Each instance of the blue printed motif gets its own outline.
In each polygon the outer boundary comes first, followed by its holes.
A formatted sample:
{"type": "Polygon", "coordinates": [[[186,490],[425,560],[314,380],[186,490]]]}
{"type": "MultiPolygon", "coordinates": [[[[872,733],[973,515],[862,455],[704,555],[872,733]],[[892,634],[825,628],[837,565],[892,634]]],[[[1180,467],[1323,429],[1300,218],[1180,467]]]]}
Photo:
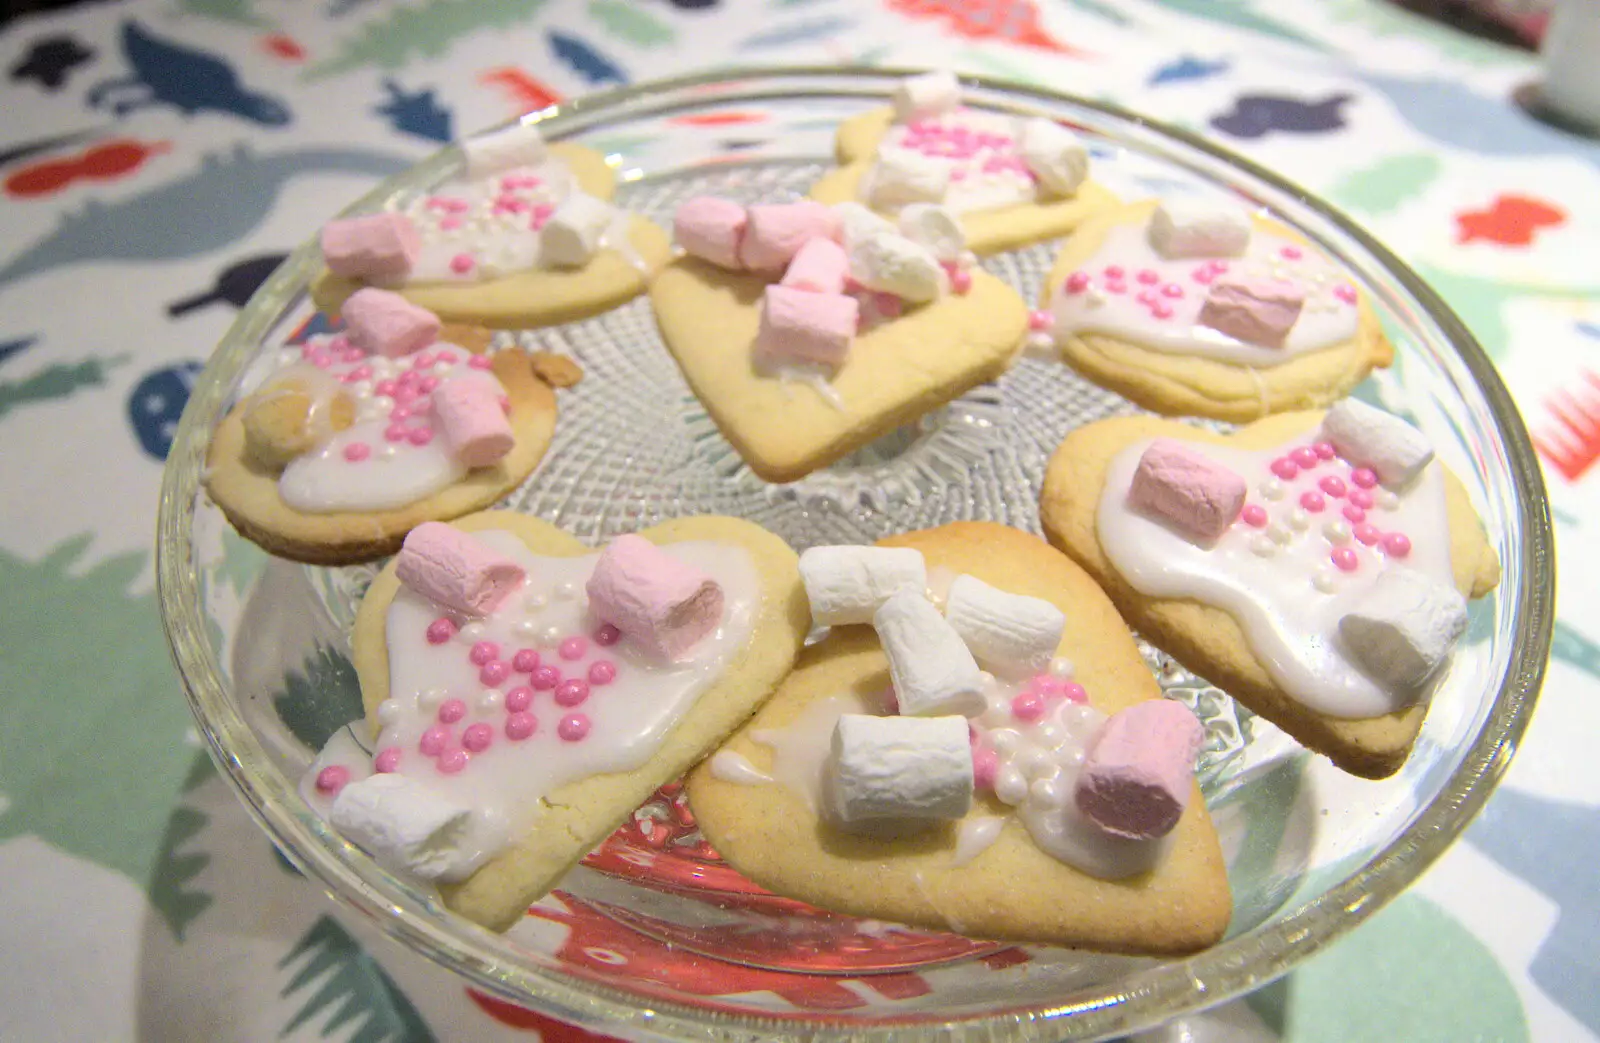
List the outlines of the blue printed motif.
{"type": "Polygon", "coordinates": [[[286,259],[286,254],[272,253],[247,258],[230,264],[219,273],[211,287],[199,293],[168,304],[167,313],[170,318],[179,318],[195,310],[217,303],[227,303],[236,308],[243,307],[260,286],[286,259]]]}
{"type": "Polygon", "coordinates": [[[372,110],[387,118],[394,130],[442,143],[452,140],[452,112],[437,101],[432,88],[407,93],[394,79],[384,79],[383,86],[388,96],[386,102],[372,110]]]}
{"type": "Polygon", "coordinates": [[[1600,166],[1600,144],[1551,128],[1503,98],[1478,93],[1456,82],[1437,79],[1412,79],[1363,73],[1361,78],[1384,94],[1393,104],[1400,116],[1416,131],[1433,141],[1480,154],[1525,158],[1543,155],[1581,156],[1600,166]]]}
{"type": "Polygon", "coordinates": [[[1170,83],[1193,81],[1213,77],[1226,71],[1232,66],[1228,60],[1209,61],[1189,55],[1183,55],[1177,59],[1161,66],[1151,75],[1147,82],[1149,86],[1159,86],[1170,83]]]}
{"type": "Polygon", "coordinates": [[[628,82],[628,77],[616,64],[603,56],[591,45],[576,36],[550,29],[547,34],[550,46],[555,55],[591,84],[622,84],[628,82]]]}
{"type": "Polygon", "coordinates": [[[1339,92],[1317,101],[1306,101],[1282,94],[1256,93],[1240,95],[1230,111],[1213,117],[1209,122],[1212,127],[1235,137],[1246,139],[1260,138],[1273,131],[1301,134],[1327,133],[1346,126],[1342,108],[1353,99],[1351,94],[1339,92]]]}
{"type": "Polygon", "coordinates": [[[118,119],[138,109],[156,105],[172,105],[188,116],[205,110],[226,113],[267,126],[283,126],[291,121],[291,112],[280,99],[245,88],[233,67],[221,58],[152,35],[132,19],[123,24],[121,45],[133,75],[103,82],[92,88],[86,100],[92,108],[108,107],[118,119]]]}
{"type": "Polygon", "coordinates": [[[9,80],[19,83],[32,80],[49,91],[57,91],[64,86],[73,70],[93,59],[94,51],[86,47],[71,35],[63,34],[37,39],[29,48],[24,57],[9,69],[9,80]]]}
{"type": "Polygon", "coordinates": [[[0,364],[30,347],[38,340],[36,335],[7,341],[0,342],[0,364]]]}
{"type": "Polygon", "coordinates": [[[182,412],[187,403],[193,384],[204,367],[200,362],[188,362],[155,370],[140,380],[130,393],[127,405],[127,416],[141,448],[154,459],[165,460],[170,450],[182,412]]]}

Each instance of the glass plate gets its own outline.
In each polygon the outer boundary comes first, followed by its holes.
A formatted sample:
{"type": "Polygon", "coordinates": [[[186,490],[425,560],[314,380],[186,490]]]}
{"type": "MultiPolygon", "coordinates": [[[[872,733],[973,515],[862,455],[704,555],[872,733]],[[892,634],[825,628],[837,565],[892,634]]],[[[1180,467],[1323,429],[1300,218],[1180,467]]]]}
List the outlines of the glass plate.
{"type": "MultiPolygon", "coordinates": [[[[235,535],[199,488],[207,438],[261,359],[315,325],[303,291],[318,262],[313,243],[302,246],[249,303],[195,387],[168,462],[159,525],[159,583],[167,629],[195,714],[213,752],[259,822],[292,860],[399,939],[494,995],[575,1021],[680,1039],[1092,1039],[1136,1029],[1225,999],[1280,975],[1398,894],[1458,834],[1492,789],[1524,728],[1545,665],[1552,618],[1552,541],[1539,471],[1515,410],[1481,348],[1417,277],[1341,215],[1270,174],[1193,137],[1096,103],[969,78],[965,98],[975,106],[1069,121],[1092,142],[1095,176],[1126,198],[1222,188],[1271,212],[1347,266],[1372,298],[1399,353],[1395,364],[1359,390],[1421,426],[1472,494],[1505,568],[1501,586],[1479,604],[1407,766],[1392,779],[1369,783],[1341,774],[1148,646],[1147,659],[1167,694],[1193,707],[1208,729],[1200,779],[1227,854],[1236,912],[1226,941],[1189,960],[1120,959],[1036,946],[1006,946],[833,915],[760,891],[718,860],[700,838],[676,785],[665,787],[509,934],[495,937],[446,912],[427,891],[389,874],[329,830],[297,795],[294,782],[326,737],[361,712],[348,652],[348,626],[374,566],[322,570],[268,558],[235,535]]],[[[976,517],[1038,532],[1037,495],[1046,459],[1069,429],[1136,408],[1052,360],[1023,358],[1007,375],[791,485],[758,480],[717,432],[664,349],[642,298],[588,322],[500,336],[577,358],[586,378],[561,396],[556,440],[538,470],[506,503],[561,525],[591,543],[683,514],[712,513],[747,516],[803,549],[976,517]]],[[[885,102],[898,71],[785,69],[679,79],[595,96],[534,114],[549,137],[577,140],[605,153],[620,175],[619,202],[668,225],[676,203],[706,191],[749,201],[797,198],[828,165],[837,121],[885,102]]],[[[1055,248],[1047,243],[984,260],[984,266],[1034,300],[1055,248]]],[[[351,207],[366,211],[439,182],[461,162],[448,148],[351,207]]]]}

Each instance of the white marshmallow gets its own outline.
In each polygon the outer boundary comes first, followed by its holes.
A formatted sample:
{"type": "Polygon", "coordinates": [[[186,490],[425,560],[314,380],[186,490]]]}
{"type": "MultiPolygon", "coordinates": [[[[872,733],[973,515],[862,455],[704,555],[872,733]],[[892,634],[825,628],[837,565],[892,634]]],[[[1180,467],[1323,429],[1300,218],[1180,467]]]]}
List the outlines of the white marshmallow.
{"type": "Polygon", "coordinates": [[[948,278],[938,261],[928,250],[902,235],[892,232],[873,235],[847,247],[850,275],[862,286],[872,290],[890,293],[914,304],[936,300],[947,288],[948,278]]]}
{"type": "Polygon", "coordinates": [[[1416,569],[1393,566],[1382,573],[1372,587],[1339,622],[1340,634],[1348,651],[1374,679],[1400,693],[1419,687],[1449,654],[1467,626],[1466,601],[1454,587],[1435,581],[1416,569]]]}
{"type": "Polygon", "coordinates": [[[799,569],[810,603],[813,622],[827,626],[871,623],[878,608],[892,595],[905,588],[921,594],[927,583],[926,566],[921,552],[911,548],[886,548],[866,546],[827,546],[808,549],[799,556],[799,569]]]}
{"type": "Polygon", "coordinates": [[[515,168],[536,166],[544,162],[548,154],[546,144],[535,124],[515,124],[489,134],[463,141],[461,145],[466,157],[466,171],[470,178],[477,179],[515,168]]]}
{"type": "Polygon", "coordinates": [[[961,87],[955,75],[948,70],[929,72],[904,79],[896,86],[892,98],[896,122],[902,122],[939,115],[956,109],[960,103],[961,87]]]}
{"type": "Polygon", "coordinates": [[[974,787],[972,754],[966,717],[954,716],[917,718],[842,714],[834,730],[828,767],[826,811],[835,824],[849,826],[885,820],[919,820],[956,819],[965,815],[972,805],[974,787]]]}
{"type": "Polygon", "coordinates": [[[1030,171],[1037,177],[1040,184],[1052,195],[1066,197],[1074,195],[1087,176],[1089,161],[1088,151],[1076,134],[1052,120],[1035,116],[1025,121],[1020,130],[1019,150],[1030,171]]]}
{"type": "Polygon", "coordinates": [[[465,844],[472,811],[445,798],[413,779],[389,772],[345,785],[332,804],[329,821],[344,837],[369,852],[379,863],[430,880],[460,880],[475,869],[481,855],[465,844]]]}
{"type": "Polygon", "coordinates": [[[960,575],[950,585],[945,611],[947,620],[981,664],[996,674],[1014,678],[1022,678],[1046,671],[1060,644],[1066,617],[1056,606],[1045,600],[1001,591],[969,575],[960,575]]]}
{"type": "Polygon", "coordinates": [[[1242,208],[1227,201],[1213,198],[1182,197],[1162,201],[1153,213],[1148,226],[1148,239],[1153,248],[1167,259],[1234,257],[1241,256],[1247,247],[1251,228],[1250,216],[1242,208]]]}
{"type": "Polygon", "coordinates": [[[1322,431],[1341,456],[1355,464],[1371,468],[1385,486],[1405,487],[1433,460],[1434,453],[1427,439],[1419,430],[1400,418],[1355,399],[1345,399],[1333,406],[1323,418],[1322,431]]]}
{"type": "Polygon", "coordinates": [[[920,591],[902,590],[888,598],[875,614],[873,622],[889,661],[891,676],[900,714],[910,716],[935,716],[949,714],[977,716],[987,708],[982,675],[972,655],[956,631],[920,591]]]}
{"type": "Polygon", "coordinates": [[[911,150],[891,145],[879,147],[876,162],[867,175],[867,202],[875,209],[892,212],[908,204],[920,202],[942,202],[949,185],[951,166],[947,163],[911,150]]]}
{"type": "Polygon", "coordinates": [[[896,229],[895,225],[860,203],[848,201],[834,205],[834,210],[839,219],[842,232],[841,243],[848,249],[854,244],[881,233],[894,233],[896,229]]]}
{"type": "Polygon", "coordinates": [[[599,248],[601,239],[609,227],[615,215],[614,208],[606,202],[585,193],[575,192],[564,200],[549,217],[541,232],[542,259],[558,267],[580,267],[587,264],[599,248]]]}
{"type": "Polygon", "coordinates": [[[939,204],[927,203],[916,203],[902,208],[898,218],[899,230],[904,236],[927,250],[940,262],[958,263],[966,247],[966,238],[959,218],[947,208],[939,204]]]}

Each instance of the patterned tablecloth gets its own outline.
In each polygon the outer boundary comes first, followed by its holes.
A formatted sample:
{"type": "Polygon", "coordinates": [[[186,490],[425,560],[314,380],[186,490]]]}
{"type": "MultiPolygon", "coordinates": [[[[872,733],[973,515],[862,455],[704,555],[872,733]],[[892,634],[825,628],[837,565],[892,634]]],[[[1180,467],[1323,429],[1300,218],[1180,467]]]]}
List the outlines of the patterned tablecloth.
{"type": "Polygon", "coordinates": [[[1284,982],[1149,1038],[1320,1041],[1600,1040],[1600,785],[1590,747],[1600,730],[1600,582],[1600,482],[1584,479],[1600,452],[1600,274],[1592,263],[1600,225],[1600,146],[1544,128],[1506,101],[1538,69],[1532,57],[1460,36],[1373,0],[416,0],[131,0],[12,23],[0,35],[0,465],[0,881],[0,1040],[573,1040],[602,1038],[483,1000],[450,976],[355,924],[274,855],[201,751],[168,659],[154,600],[151,550],[161,463],[193,376],[250,292],[289,248],[339,205],[458,134],[590,89],[724,63],[831,61],[952,66],[1111,99],[1213,137],[1333,200],[1411,262],[1460,311],[1501,366],[1543,454],[1561,544],[1562,600],[1552,670],[1532,730],[1506,782],[1465,837],[1413,890],[1284,982]]]}

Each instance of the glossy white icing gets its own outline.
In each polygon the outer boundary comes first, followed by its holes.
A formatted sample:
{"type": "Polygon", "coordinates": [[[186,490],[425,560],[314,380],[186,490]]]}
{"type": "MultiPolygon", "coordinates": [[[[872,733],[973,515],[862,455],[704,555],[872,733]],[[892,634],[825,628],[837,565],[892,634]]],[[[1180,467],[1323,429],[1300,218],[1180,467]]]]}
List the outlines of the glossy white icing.
{"type": "Polygon", "coordinates": [[[963,866],[971,862],[996,842],[1001,834],[1005,820],[1003,816],[979,815],[970,815],[961,822],[958,832],[956,848],[952,858],[952,865],[963,866]]]}
{"type": "Polygon", "coordinates": [[[1389,713],[1411,704],[1421,693],[1386,691],[1355,666],[1342,645],[1337,622],[1387,568],[1413,568],[1453,586],[1443,473],[1438,462],[1431,463],[1410,487],[1398,493],[1374,485],[1363,490],[1353,479],[1354,468],[1333,454],[1332,446],[1304,437],[1274,449],[1254,451],[1208,444],[1195,449],[1246,478],[1252,493],[1239,519],[1211,545],[1195,544],[1163,522],[1127,507],[1127,494],[1139,460],[1150,439],[1128,446],[1112,460],[1098,506],[1097,534],[1110,563],[1134,589],[1150,597],[1193,599],[1226,610],[1240,625],[1254,654],[1283,691],[1313,710],[1337,718],[1365,718],[1389,713]],[[1292,480],[1275,476],[1270,467],[1296,449],[1314,466],[1297,468],[1292,480]],[[1329,478],[1345,491],[1336,497],[1320,485],[1329,478]],[[1304,506],[1306,495],[1323,506],[1313,511],[1304,506]]]}
{"type": "MultiPolygon", "coordinates": [[[[880,147],[904,150],[938,162],[948,167],[951,180],[941,203],[957,212],[975,212],[1034,202],[1040,197],[1039,190],[1018,149],[1019,119],[1001,114],[960,108],[947,113],[890,125],[880,147]]],[[[868,167],[861,184],[861,199],[869,198],[876,163],[868,167]]]]}
{"type": "Polygon", "coordinates": [[[1144,224],[1113,226],[1089,263],[1052,288],[1049,306],[1057,338],[1080,332],[1104,333],[1156,350],[1204,357],[1254,367],[1269,367],[1305,353],[1348,341],[1356,335],[1358,324],[1355,290],[1341,270],[1314,249],[1257,229],[1252,234],[1243,258],[1167,260],[1150,245],[1144,224]],[[1197,323],[1211,284],[1222,275],[1277,279],[1293,282],[1305,290],[1305,304],[1282,347],[1272,348],[1246,343],[1197,323]]]}
{"type": "Polygon", "coordinates": [[[712,756],[709,767],[712,776],[720,780],[744,784],[763,784],[775,781],[771,776],[759,770],[743,755],[731,750],[721,750],[712,756]]]}

